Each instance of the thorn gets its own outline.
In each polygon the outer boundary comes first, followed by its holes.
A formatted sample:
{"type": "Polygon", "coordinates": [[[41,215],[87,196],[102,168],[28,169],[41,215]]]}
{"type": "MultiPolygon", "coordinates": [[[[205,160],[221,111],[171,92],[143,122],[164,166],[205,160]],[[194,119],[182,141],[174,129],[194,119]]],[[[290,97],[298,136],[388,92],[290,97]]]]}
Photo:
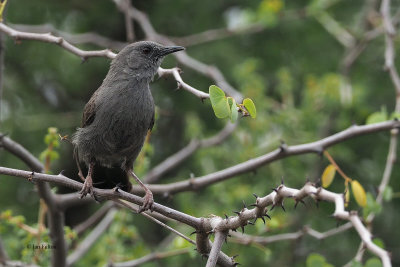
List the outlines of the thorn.
{"type": "Polygon", "coordinates": [[[61,170],[59,174],[59,176],[66,176],[64,175],[65,171],[66,170],[61,170]]]}
{"type": "Polygon", "coordinates": [[[267,213],[263,216],[265,216],[271,220],[271,218],[267,213]]]}
{"type": "Polygon", "coordinates": [[[244,226],[241,226],[242,234],[244,234],[244,226]]]}
{"type": "Polygon", "coordinates": [[[257,200],[258,196],[254,193],[253,194],[253,195],[257,200]]]}
{"type": "Polygon", "coordinates": [[[247,207],[244,200],[243,201],[243,209],[247,209],[247,207]]]}
{"type": "Polygon", "coordinates": [[[296,209],[299,202],[300,201],[296,201],[294,207],[296,209]]]}
{"type": "Polygon", "coordinates": [[[114,187],[113,190],[114,192],[118,192],[119,188],[118,186],[114,187]]]}
{"type": "Polygon", "coordinates": [[[193,231],[195,232],[190,233],[190,236],[194,234],[197,234],[197,231],[193,231]]]}
{"type": "MultiPolygon", "coordinates": [[[[265,226],[266,221],[265,223],[265,220],[263,216],[259,217],[261,218],[265,226]]],[[[269,216],[268,215],[268,217],[269,217],[269,216]]]]}
{"type": "Polygon", "coordinates": [[[228,218],[227,214],[224,214],[226,219],[227,221],[228,219],[228,218]]]}
{"type": "Polygon", "coordinates": [[[242,265],[240,263],[234,263],[234,266],[242,265]]]}
{"type": "Polygon", "coordinates": [[[204,103],[204,100],[207,98],[202,97],[200,98],[202,103],[204,103]]]}
{"type": "Polygon", "coordinates": [[[236,215],[240,216],[240,212],[236,211],[233,211],[233,213],[238,214],[236,215]]]}
{"type": "Polygon", "coordinates": [[[246,222],[251,225],[254,225],[254,223],[250,221],[246,222]]]}
{"type": "Polygon", "coordinates": [[[272,188],[272,190],[276,192],[277,194],[278,192],[278,190],[276,188],[272,188]]]}
{"type": "Polygon", "coordinates": [[[32,181],[34,177],[35,172],[34,174],[33,170],[30,175],[28,177],[28,181],[32,181]]]}
{"type": "Polygon", "coordinates": [[[213,230],[211,230],[205,233],[208,235],[213,234],[216,232],[213,230]]]}
{"type": "Polygon", "coordinates": [[[319,200],[316,200],[316,207],[319,208],[319,200]]]}
{"type": "Polygon", "coordinates": [[[284,179],[282,175],[281,181],[281,185],[284,185],[284,179]]]}
{"type": "Polygon", "coordinates": [[[274,209],[275,205],[276,204],[273,204],[270,210],[271,211],[274,209]]]}
{"type": "Polygon", "coordinates": [[[285,210],[283,202],[282,201],[281,208],[282,208],[285,213],[287,211],[285,210]]]}
{"type": "Polygon", "coordinates": [[[230,258],[234,259],[240,255],[238,254],[234,255],[230,258]]]}
{"type": "Polygon", "coordinates": [[[250,204],[252,205],[248,205],[251,207],[257,207],[257,204],[250,204]]]}

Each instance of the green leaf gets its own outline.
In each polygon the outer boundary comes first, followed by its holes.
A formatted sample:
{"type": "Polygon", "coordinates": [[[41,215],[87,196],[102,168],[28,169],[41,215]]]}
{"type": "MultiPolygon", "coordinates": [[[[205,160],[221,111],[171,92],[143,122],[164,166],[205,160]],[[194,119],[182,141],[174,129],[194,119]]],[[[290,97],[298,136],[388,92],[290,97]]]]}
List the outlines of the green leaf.
{"type": "Polygon", "coordinates": [[[214,112],[217,118],[225,118],[229,116],[230,116],[231,110],[230,112],[230,107],[228,103],[228,99],[226,97],[224,92],[218,87],[212,84],[209,88],[209,92],[210,98],[214,112]]]}
{"type": "Polygon", "coordinates": [[[322,179],[321,177],[322,182],[322,186],[325,188],[329,187],[329,186],[332,182],[334,178],[336,172],[336,168],[331,164],[325,168],[325,169],[322,175],[322,179]]]}
{"type": "Polygon", "coordinates": [[[371,124],[381,122],[388,120],[388,117],[387,112],[385,108],[382,108],[382,110],[378,112],[375,112],[368,116],[366,123],[367,124],[371,124]]]}
{"type": "Polygon", "coordinates": [[[367,218],[370,213],[378,214],[381,212],[382,208],[382,206],[378,203],[377,203],[375,199],[372,195],[373,194],[367,193],[367,203],[365,209],[364,207],[363,214],[364,218],[367,218]]]}
{"type": "Polygon", "coordinates": [[[230,118],[232,123],[236,122],[238,117],[238,112],[236,103],[234,99],[232,98],[231,110],[231,114],[230,118]]]}
{"type": "Polygon", "coordinates": [[[333,266],[327,263],[326,264],[326,259],[322,255],[315,253],[311,253],[307,258],[306,262],[306,266],[309,267],[324,267],[333,266]]]}
{"type": "Polygon", "coordinates": [[[387,202],[391,201],[393,197],[393,189],[389,186],[388,186],[384,189],[383,194],[383,199],[387,202]]]}
{"type": "Polygon", "coordinates": [[[374,238],[372,241],[374,244],[383,249],[385,249],[385,246],[383,240],[379,238],[374,238]]]}
{"type": "Polygon", "coordinates": [[[400,113],[396,112],[393,112],[390,117],[391,120],[395,119],[400,120],[400,113]]]}
{"type": "Polygon", "coordinates": [[[253,101],[251,99],[247,98],[245,100],[244,98],[243,104],[249,113],[250,115],[253,119],[256,118],[256,108],[253,101]]]}
{"type": "Polygon", "coordinates": [[[366,262],[365,267],[382,267],[382,263],[381,262],[378,258],[375,257],[370,259],[366,262]]]}

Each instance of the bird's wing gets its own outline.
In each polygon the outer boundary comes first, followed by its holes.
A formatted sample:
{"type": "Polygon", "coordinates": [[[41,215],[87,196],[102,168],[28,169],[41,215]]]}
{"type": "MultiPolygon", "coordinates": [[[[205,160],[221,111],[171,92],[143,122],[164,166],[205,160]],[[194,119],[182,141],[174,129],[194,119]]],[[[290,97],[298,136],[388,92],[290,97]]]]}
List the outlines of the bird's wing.
{"type": "Polygon", "coordinates": [[[95,100],[97,97],[95,96],[99,93],[98,92],[97,90],[92,96],[85,106],[84,109],[82,117],[81,127],[83,128],[88,126],[94,121],[96,113],[95,111],[96,109],[96,105],[95,100]]]}

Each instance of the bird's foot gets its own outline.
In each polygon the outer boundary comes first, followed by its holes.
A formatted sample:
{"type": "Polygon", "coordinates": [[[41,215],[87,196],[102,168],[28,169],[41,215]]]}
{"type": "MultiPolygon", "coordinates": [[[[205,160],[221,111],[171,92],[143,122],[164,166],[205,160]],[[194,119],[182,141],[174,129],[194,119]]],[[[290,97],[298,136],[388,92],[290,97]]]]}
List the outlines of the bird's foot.
{"type": "Polygon", "coordinates": [[[148,190],[143,198],[143,206],[140,207],[138,211],[138,213],[140,213],[147,210],[153,211],[153,208],[154,200],[152,192],[149,190],[148,190]]]}
{"type": "Polygon", "coordinates": [[[82,196],[80,196],[81,199],[87,195],[88,194],[89,194],[97,201],[98,201],[97,198],[94,193],[93,186],[93,182],[91,176],[87,176],[84,183],[82,188],[80,192],[78,193],[82,196]]]}

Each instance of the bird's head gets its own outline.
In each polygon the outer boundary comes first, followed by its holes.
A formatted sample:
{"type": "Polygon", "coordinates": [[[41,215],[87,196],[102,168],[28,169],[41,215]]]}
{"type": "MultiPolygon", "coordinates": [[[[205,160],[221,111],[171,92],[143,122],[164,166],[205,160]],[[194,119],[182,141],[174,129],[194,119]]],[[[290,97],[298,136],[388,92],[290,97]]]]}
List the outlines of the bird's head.
{"type": "Polygon", "coordinates": [[[160,65],[164,57],[169,54],[186,49],[181,46],[164,46],[155,42],[149,41],[139,41],[131,44],[122,49],[112,63],[112,66],[116,67],[118,71],[122,71],[139,79],[152,79],[160,65]]]}

